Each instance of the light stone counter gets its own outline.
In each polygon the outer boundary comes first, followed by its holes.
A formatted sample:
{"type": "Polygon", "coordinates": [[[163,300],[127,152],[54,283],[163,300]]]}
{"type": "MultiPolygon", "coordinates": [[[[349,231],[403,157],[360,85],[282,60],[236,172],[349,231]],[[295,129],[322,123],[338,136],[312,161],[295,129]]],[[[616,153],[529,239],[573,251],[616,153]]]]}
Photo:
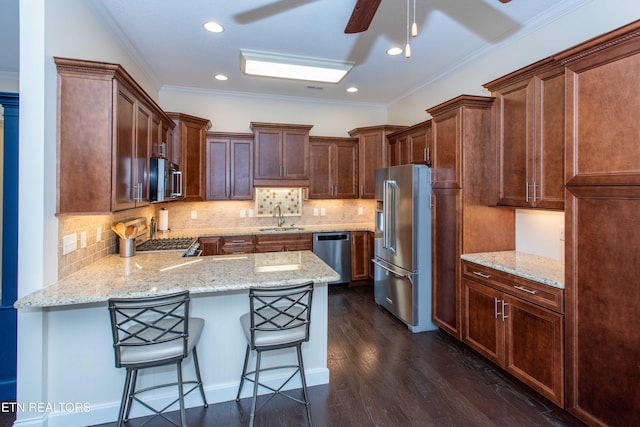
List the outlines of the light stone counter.
{"type": "Polygon", "coordinates": [[[19,309],[29,307],[47,307],[105,302],[112,297],[137,297],[172,292],[187,289],[193,294],[209,293],[244,290],[250,287],[267,287],[280,286],[310,281],[317,283],[325,283],[339,279],[338,274],[310,251],[262,253],[230,256],[214,256],[182,258],[182,251],[172,252],[138,252],[135,256],[128,258],[121,258],[117,255],[108,256],[53,284],[17,300],[14,306],[19,309]]]}
{"type": "Polygon", "coordinates": [[[550,258],[514,251],[503,251],[499,252],[473,253],[461,255],[462,259],[488,267],[532,280],[554,287],[564,289],[564,266],[563,262],[550,258]]]}

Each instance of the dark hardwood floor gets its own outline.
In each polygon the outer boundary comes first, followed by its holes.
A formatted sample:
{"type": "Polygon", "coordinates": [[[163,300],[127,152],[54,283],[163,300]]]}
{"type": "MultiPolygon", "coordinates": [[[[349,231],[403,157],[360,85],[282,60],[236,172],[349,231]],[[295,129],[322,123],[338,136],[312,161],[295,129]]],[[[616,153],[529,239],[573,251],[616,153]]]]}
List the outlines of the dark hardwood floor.
{"type": "MultiPolygon", "coordinates": [[[[579,421],[528,389],[446,334],[438,331],[413,334],[400,322],[373,302],[373,287],[366,285],[350,287],[331,287],[329,293],[329,317],[328,366],[330,370],[330,385],[310,387],[312,418],[315,426],[375,426],[384,427],[413,426],[536,426],[583,426],[579,421]]],[[[237,403],[233,401],[211,405],[207,408],[191,408],[187,412],[189,426],[242,426],[247,424],[251,399],[244,399],[237,403]]],[[[281,397],[276,397],[256,415],[256,426],[306,426],[304,407],[281,397]]],[[[128,426],[139,426],[145,419],[129,421],[128,426]]],[[[147,425],[171,425],[166,422],[155,420],[147,425]]],[[[100,427],[116,426],[111,422],[100,427]]],[[[0,415],[0,427],[5,426],[0,415]]]]}

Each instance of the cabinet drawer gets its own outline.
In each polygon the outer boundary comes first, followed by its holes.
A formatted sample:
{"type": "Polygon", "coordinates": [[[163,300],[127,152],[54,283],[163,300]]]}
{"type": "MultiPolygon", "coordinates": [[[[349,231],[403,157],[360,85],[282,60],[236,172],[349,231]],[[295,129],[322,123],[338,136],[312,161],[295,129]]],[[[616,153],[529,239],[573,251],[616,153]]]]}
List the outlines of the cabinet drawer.
{"type": "Polygon", "coordinates": [[[255,240],[253,235],[240,235],[236,236],[224,236],[223,241],[224,246],[231,245],[255,245],[255,240]]]}
{"type": "Polygon", "coordinates": [[[310,246],[312,243],[312,233],[284,233],[282,234],[260,234],[256,235],[256,245],[267,244],[271,245],[274,244],[299,243],[304,243],[308,242],[310,246]]]}
{"type": "Polygon", "coordinates": [[[541,283],[467,261],[463,260],[462,267],[463,276],[527,301],[549,309],[559,313],[564,313],[564,290],[550,286],[541,283]]]}

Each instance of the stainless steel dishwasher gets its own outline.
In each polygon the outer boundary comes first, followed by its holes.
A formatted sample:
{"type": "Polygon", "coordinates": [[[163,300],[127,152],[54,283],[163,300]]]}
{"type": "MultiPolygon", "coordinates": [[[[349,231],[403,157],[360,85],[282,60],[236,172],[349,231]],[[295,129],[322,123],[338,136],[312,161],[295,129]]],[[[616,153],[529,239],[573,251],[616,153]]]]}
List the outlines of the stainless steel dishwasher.
{"type": "Polygon", "coordinates": [[[313,234],[313,252],[340,275],[339,279],[333,282],[329,282],[329,284],[349,283],[351,279],[351,236],[349,232],[323,232],[313,234]]]}

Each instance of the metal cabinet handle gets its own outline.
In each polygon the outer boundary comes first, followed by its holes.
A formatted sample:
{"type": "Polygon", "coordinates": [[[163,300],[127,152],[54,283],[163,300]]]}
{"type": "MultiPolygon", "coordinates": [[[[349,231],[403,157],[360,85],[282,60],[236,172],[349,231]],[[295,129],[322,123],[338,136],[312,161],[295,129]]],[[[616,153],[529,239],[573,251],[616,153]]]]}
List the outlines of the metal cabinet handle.
{"type": "Polygon", "coordinates": [[[491,278],[491,276],[486,274],[480,273],[482,272],[473,271],[473,275],[474,274],[483,278],[487,279],[491,278]]]}
{"type": "Polygon", "coordinates": [[[535,295],[537,292],[538,291],[528,289],[522,286],[515,286],[514,284],[514,288],[528,293],[531,294],[535,295]]]}
{"type": "Polygon", "coordinates": [[[525,193],[525,201],[528,202],[529,202],[529,184],[527,180],[526,184],[525,193]]]}
{"type": "Polygon", "coordinates": [[[502,321],[504,322],[508,317],[505,312],[506,306],[510,305],[503,300],[501,301],[502,305],[502,321]]]}
{"type": "Polygon", "coordinates": [[[494,318],[499,318],[497,317],[501,314],[498,311],[498,304],[500,300],[494,297],[494,318]]]}

